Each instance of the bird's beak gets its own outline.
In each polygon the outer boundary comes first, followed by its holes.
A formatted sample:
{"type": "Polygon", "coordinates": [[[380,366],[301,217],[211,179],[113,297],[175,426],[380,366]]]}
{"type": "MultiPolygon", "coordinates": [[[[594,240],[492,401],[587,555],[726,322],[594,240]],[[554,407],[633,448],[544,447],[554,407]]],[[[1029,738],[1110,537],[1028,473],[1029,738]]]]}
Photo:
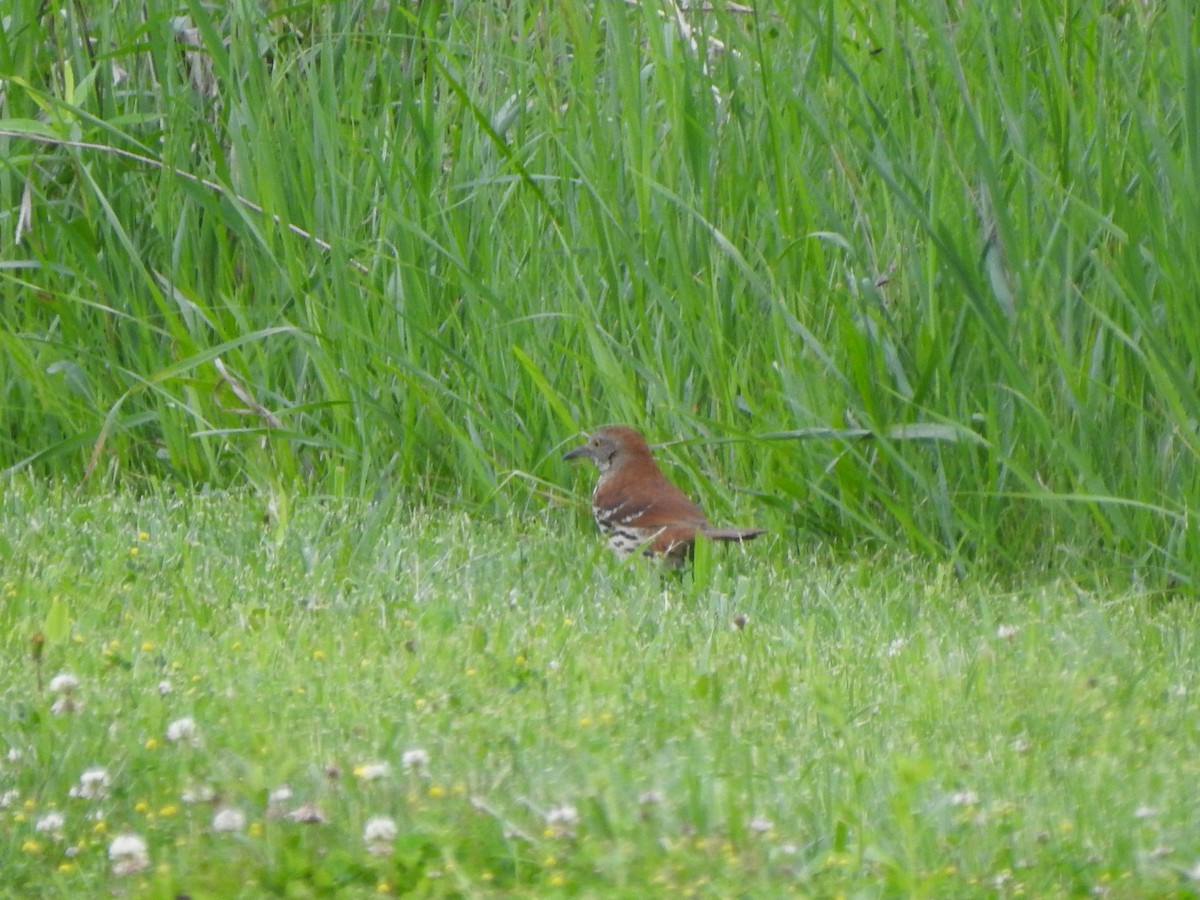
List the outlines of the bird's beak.
{"type": "Polygon", "coordinates": [[[565,461],[576,459],[582,457],[589,456],[588,452],[589,448],[587,443],[586,443],[566,453],[562,458],[565,461]]]}

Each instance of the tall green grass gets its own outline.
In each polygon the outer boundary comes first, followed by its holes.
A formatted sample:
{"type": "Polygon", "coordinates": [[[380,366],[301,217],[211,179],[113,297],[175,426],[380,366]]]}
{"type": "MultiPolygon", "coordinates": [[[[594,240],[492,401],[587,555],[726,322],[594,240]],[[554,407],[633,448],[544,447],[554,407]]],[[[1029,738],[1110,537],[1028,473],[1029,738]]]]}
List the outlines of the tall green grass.
{"type": "Polygon", "coordinates": [[[0,466],[89,479],[146,479],[367,494],[395,490],[415,501],[536,511],[578,487],[556,457],[578,429],[618,419],[687,445],[675,474],[721,518],[758,519],[798,539],[871,540],[999,570],[1120,568],[1153,586],[1194,587],[1200,566],[1192,509],[1200,484],[1196,361],[1200,342],[1200,27],[1184,0],[1079,6],[1033,1],[1015,11],[945,2],[778,4],[684,12],[669,3],[511,4],[75,4],[59,16],[33,0],[15,0],[0,38],[0,387],[0,466]]]}

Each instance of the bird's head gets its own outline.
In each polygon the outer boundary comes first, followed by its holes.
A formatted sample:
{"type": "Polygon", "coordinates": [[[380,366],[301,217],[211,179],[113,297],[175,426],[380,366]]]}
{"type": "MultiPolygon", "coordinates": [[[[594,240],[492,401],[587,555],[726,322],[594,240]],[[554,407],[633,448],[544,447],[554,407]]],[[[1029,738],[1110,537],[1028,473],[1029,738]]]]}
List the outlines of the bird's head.
{"type": "Polygon", "coordinates": [[[614,467],[618,467],[631,458],[642,456],[650,457],[649,446],[640,434],[629,427],[615,425],[601,427],[592,432],[586,443],[566,453],[562,459],[567,460],[588,458],[593,461],[602,475],[614,467]]]}

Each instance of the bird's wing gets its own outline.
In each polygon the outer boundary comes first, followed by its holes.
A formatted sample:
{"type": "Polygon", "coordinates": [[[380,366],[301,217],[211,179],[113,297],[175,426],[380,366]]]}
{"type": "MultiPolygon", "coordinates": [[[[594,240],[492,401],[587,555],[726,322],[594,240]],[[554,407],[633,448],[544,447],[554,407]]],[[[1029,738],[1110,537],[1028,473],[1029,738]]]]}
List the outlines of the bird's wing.
{"type": "Polygon", "coordinates": [[[595,507],[602,512],[606,522],[616,525],[627,525],[638,528],[679,527],[690,528],[692,532],[708,525],[707,521],[700,507],[690,501],[683,492],[664,479],[647,489],[636,493],[620,491],[598,491],[594,499],[595,507]]]}

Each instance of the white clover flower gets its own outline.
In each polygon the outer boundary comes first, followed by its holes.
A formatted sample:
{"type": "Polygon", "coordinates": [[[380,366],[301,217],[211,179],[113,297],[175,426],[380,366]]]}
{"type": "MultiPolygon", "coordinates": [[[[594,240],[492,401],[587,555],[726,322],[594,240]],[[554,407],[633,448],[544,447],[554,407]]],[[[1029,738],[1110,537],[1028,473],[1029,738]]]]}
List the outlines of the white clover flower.
{"type": "Polygon", "coordinates": [[[181,797],[182,802],[186,804],[195,804],[212,802],[215,798],[215,793],[214,789],[206,785],[200,785],[187,788],[182,792],[181,797]]]}
{"type": "Polygon", "coordinates": [[[61,833],[65,823],[65,817],[61,812],[55,811],[50,811],[39,818],[35,824],[35,831],[39,833],[49,833],[57,836],[61,838],[61,833]]]}
{"type": "Polygon", "coordinates": [[[391,846],[397,835],[397,826],[394,820],[385,816],[374,816],[367,820],[364,827],[363,839],[372,855],[381,856],[387,855],[391,851],[391,846]]]}
{"type": "Polygon", "coordinates": [[[0,794],[0,809],[9,808],[18,802],[20,798],[20,794],[18,790],[14,789],[10,789],[0,794]]]}
{"type": "Polygon", "coordinates": [[[95,767],[86,770],[80,775],[79,784],[69,789],[69,796],[80,799],[91,800],[97,800],[104,799],[107,795],[110,782],[107,770],[102,767],[95,767]]]}
{"type": "Polygon", "coordinates": [[[294,822],[304,824],[327,824],[329,820],[320,808],[315,804],[309,803],[296,808],[287,814],[287,819],[294,822]]]}
{"type": "Polygon", "coordinates": [[[9,748],[6,755],[6,760],[10,763],[15,763],[20,761],[23,756],[23,752],[18,748],[14,746],[9,748]]]}
{"type": "Polygon", "coordinates": [[[187,744],[195,746],[199,743],[199,730],[193,718],[185,716],[170,723],[166,732],[166,739],[170,742],[187,744]]]}
{"type": "Polygon", "coordinates": [[[572,805],[564,803],[547,811],[545,818],[548,828],[556,837],[569,837],[573,836],[580,819],[577,809],[572,805]]]}
{"type": "Polygon", "coordinates": [[[387,776],[390,771],[390,766],[385,762],[370,763],[360,764],[354,767],[354,775],[362,781],[366,782],[378,780],[387,776]]]}
{"type": "Polygon", "coordinates": [[[79,687],[79,681],[73,674],[63,672],[54,676],[49,683],[49,690],[53,693],[62,695],[71,693],[79,687]]]}
{"type": "Polygon", "coordinates": [[[283,785],[269,792],[265,813],[267,819],[281,819],[287,814],[286,804],[293,798],[293,792],[289,785],[283,785]]]}
{"type": "Polygon", "coordinates": [[[774,826],[772,822],[764,816],[757,814],[748,824],[748,828],[752,831],[759,834],[764,834],[771,831],[774,826]]]}
{"type": "Polygon", "coordinates": [[[997,627],[996,634],[999,639],[1004,640],[1010,640],[1016,636],[1020,630],[1018,626],[1001,624],[997,627]]]}
{"type": "Polygon", "coordinates": [[[66,715],[81,711],[84,705],[80,700],[68,693],[62,693],[55,701],[50,708],[53,715],[66,715]]]}
{"type": "Polygon", "coordinates": [[[217,811],[212,820],[212,829],[217,832],[241,832],[246,826],[246,816],[241,810],[235,807],[222,807],[217,811]]]}
{"type": "Polygon", "coordinates": [[[976,792],[969,790],[962,790],[952,793],[949,797],[949,801],[952,806],[968,806],[975,805],[979,799],[976,792]]]}
{"type": "Polygon", "coordinates": [[[429,761],[428,753],[423,749],[415,748],[404,751],[401,759],[404,770],[422,772],[427,769],[429,761]]]}
{"type": "Polygon", "coordinates": [[[161,697],[171,694],[174,689],[172,683],[168,680],[163,680],[158,683],[157,690],[161,697]]]}
{"type": "Polygon", "coordinates": [[[657,805],[663,802],[664,798],[663,792],[658,789],[652,789],[641,792],[637,799],[639,804],[643,806],[650,806],[657,805]]]}
{"type": "Polygon", "coordinates": [[[113,874],[120,876],[138,873],[149,869],[150,863],[147,845],[145,841],[141,836],[131,833],[117,835],[109,845],[108,856],[111,863],[113,874]]]}

